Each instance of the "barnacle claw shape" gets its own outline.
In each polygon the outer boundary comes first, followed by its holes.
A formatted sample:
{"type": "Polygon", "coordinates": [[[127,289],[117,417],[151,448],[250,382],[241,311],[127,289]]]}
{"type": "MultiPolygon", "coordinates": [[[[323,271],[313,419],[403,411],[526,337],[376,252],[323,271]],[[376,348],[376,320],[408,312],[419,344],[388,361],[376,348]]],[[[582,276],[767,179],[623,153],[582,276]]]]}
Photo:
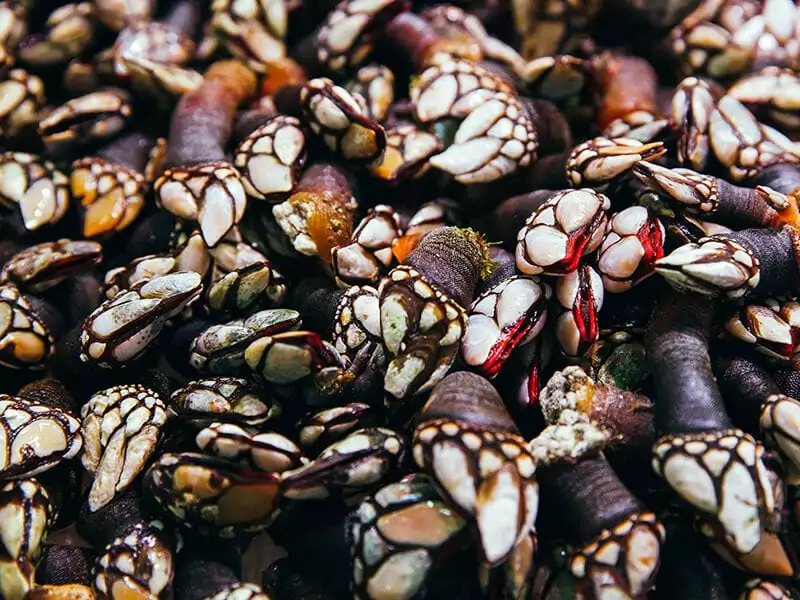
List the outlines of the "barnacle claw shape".
{"type": "Polygon", "coordinates": [[[121,31],[118,36],[112,50],[114,58],[114,71],[119,76],[124,77],[129,74],[126,63],[130,59],[143,59],[165,65],[181,66],[190,61],[195,55],[195,43],[190,37],[164,23],[158,22],[132,24],[121,31]]]}
{"type": "Polygon", "coordinates": [[[417,78],[412,79],[410,90],[410,99],[413,105],[415,120],[422,124],[431,124],[447,118],[462,120],[467,117],[475,110],[498,94],[503,94],[502,98],[514,98],[516,93],[512,86],[495,73],[474,62],[455,58],[449,58],[427,67],[417,78]]]}
{"type": "Polygon", "coordinates": [[[358,67],[372,51],[376,37],[380,32],[381,26],[398,14],[408,9],[408,0],[368,0],[367,2],[354,0],[343,0],[329,13],[317,32],[315,42],[317,60],[332,72],[340,73],[349,68],[358,67]]]}
{"type": "Polygon", "coordinates": [[[536,90],[535,97],[541,97],[547,100],[556,101],[577,97],[584,88],[587,79],[588,69],[586,60],[568,55],[539,57],[527,62],[522,68],[520,75],[529,90],[536,90]]]}
{"type": "Polygon", "coordinates": [[[364,109],[367,117],[379,123],[383,123],[388,117],[390,108],[394,100],[394,94],[395,76],[389,68],[381,65],[371,64],[359,69],[351,81],[347,84],[346,89],[355,97],[360,96],[365,101],[364,109]]]}
{"type": "Polygon", "coordinates": [[[559,317],[556,323],[556,335],[563,351],[568,356],[577,356],[583,354],[587,347],[596,341],[599,336],[598,316],[604,300],[604,288],[601,276],[590,266],[585,264],[556,281],[556,297],[565,311],[559,317]]]}
{"type": "Polygon", "coordinates": [[[376,416],[373,408],[366,404],[354,402],[343,406],[339,406],[308,413],[297,425],[297,438],[300,445],[308,451],[325,447],[344,438],[355,430],[362,429],[367,425],[372,423],[376,416]]]}
{"type": "Polygon", "coordinates": [[[430,165],[429,159],[441,151],[443,147],[438,138],[433,134],[419,129],[411,123],[401,123],[386,130],[387,141],[384,155],[380,163],[369,167],[370,174],[394,184],[418,177],[427,172],[430,165]]]}
{"type": "Polygon", "coordinates": [[[272,0],[242,3],[229,0],[215,0],[212,5],[211,27],[220,37],[224,45],[231,54],[246,62],[249,68],[259,73],[265,73],[271,64],[286,57],[286,49],[282,39],[286,32],[287,12],[283,2],[272,0]]]}
{"type": "Polygon", "coordinates": [[[240,175],[234,166],[224,161],[212,161],[191,166],[168,169],[155,183],[156,199],[159,205],[180,219],[197,222],[207,245],[212,248],[225,237],[243,217],[247,202],[247,197],[240,175]]]}
{"type": "MultiPolygon", "coordinates": [[[[724,27],[704,18],[694,18],[694,14],[690,14],[685,20],[671,31],[668,38],[671,49],[678,59],[681,70],[687,75],[707,74],[712,77],[725,79],[741,74],[749,68],[755,58],[755,50],[737,42],[735,35],[724,27]]],[[[698,10],[704,10],[704,4],[698,10]]]]}
{"type": "Polygon", "coordinates": [[[658,439],[653,447],[652,467],[681,497],[715,525],[714,534],[718,541],[739,554],[748,554],[756,548],[761,538],[762,518],[775,510],[775,498],[763,460],[764,448],[749,435],[740,430],[734,429],[701,433],[669,434],[658,439]]]}
{"type": "Polygon", "coordinates": [[[69,179],[50,162],[31,154],[15,152],[5,152],[0,157],[0,204],[10,207],[18,206],[26,229],[33,231],[45,226],[57,223],[65,215],[69,205],[70,192],[69,187],[69,179]]]}
{"type": "Polygon", "coordinates": [[[461,343],[461,355],[466,363],[488,378],[495,377],[515,349],[533,340],[543,329],[547,316],[547,306],[553,292],[548,285],[534,277],[514,275],[475,298],[469,312],[466,331],[461,343]]]}
{"type": "Polygon", "coordinates": [[[47,360],[54,351],[55,341],[47,326],[36,314],[29,302],[16,286],[9,284],[0,285],[0,365],[17,370],[36,370],[43,369],[47,360]]]}
{"type": "Polygon", "coordinates": [[[391,246],[401,235],[399,218],[391,207],[384,205],[379,205],[371,209],[354,230],[348,243],[336,247],[331,251],[332,264],[338,286],[343,287],[376,284],[392,265],[395,261],[391,246]]]}
{"type": "Polygon", "coordinates": [[[559,191],[548,199],[529,217],[517,236],[516,257],[517,268],[523,273],[533,275],[563,275],[577,269],[581,257],[598,248],[605,232],[610,201],[607,196],[587,188],[559,191]]]}
{"type": "Polygon", "coordinates": [[[657,260],[663,257],[666,234],[665,228],[659,219],[642,206],[631,206],[611,216],[605,236],[598,251],[597,268],[601,275],[604,287],[608,292],[617,293],[626,291],[654,273],[654,265],[657,260]]]}
{"type": "Polygon", "coordinates": [[[720,193],[717,178],[688,169],[677,168],[671,169],[650,163],[639,163],[632,168],[635,176],[650,189],[666,195],[680,203],[693,213],[712,213],[716,211],[720,201],[720,193]]]}
{"type": "Polygon", "coordinates": [[[306,159],[306,138],[299,119],[284,115],[277,115],[261,125],[242,140],[237,147],[234,164],[241,171],[243,184],[249,195],[264,200],[276,198],[284,199],[280,195],[291,191],[295,186],[306,159]]]}
{"type": "Polygon", "coordinates": [[[52,111],[39,122],[38,131],[46,146],[55,151],[60,151],[77,145],[101,141],[114,136],[123,129],[132,115],[131,97],[128,92],[117,89],[103,89],[69,100],[52,111]]]}
{"type": "Polygon", "coordinates": [[[38,556],[41,544],[55,516],[47,490],[33,478],[8,482],[0,488],[0,525],[4,534],[0,542],[0,595],[7,600],[22,599],[35,585],[35,566],[34,559],[38,556]]]}
{"type": "Polygon", "coordinates": [[[382,158],[386,144],[386,134],[382,126],[365,115],[363,109],[350,93],[327,78],[317,78],[311,80],[303,86],[300,92],[300,101],[310,129],[318,136],[329,149],[339,153],[349,161],[362,164],[378,164],[382,158]]]}
{"type": "Polygon", "coordinates": [[[190,344],[189,353],[189,364],[200,372],[216,375],[233,375],[241,373],[245,365],[245,352],[248,346],[260,338],[274,335],[281,332],[299,328],[301,324],[300,314],[296,311],[287,309],[275,309],[256,312],[248,317],[210,326],[199,334],[190,344]]]}
{"type": "Polygon", "coordinates": [[[334,333],[331,341],[337,351],[351,361],[355,361],[358,354],[366,346],[372,347],[375,354],[374,360],[378,365],[382,365],[384,361],[383,342],[381,335],[380,298],[377,290],[368,286],[353,286],[347,290],[341,299],[337,308],[335,318],[334,333]]]}
{"type": "Polygon", "coordinates": [[[423,474],[412,474],[395,483],[386,485],[362,502],[350,527],[353,556],[352,580],[358,599],[382,597],[391,590],[393,597],[403,600],[411,599],[424,583],[432,568],[463,536],[467,529],[463,518],[447,506],[439,496],[429,478],[423,474]]]}
{"type": "Polygon", "coordinates": [[[646,144],[654,142],[657,138],[667,136],[675,126],[670,118],[660,118],[648,110],[638,110],[627,114],[612,121],[602,133],[603,137],[612,140],[620,138],[625,138],[646,144]]]}
{"type": "Polygon", "coordinates": [[[86,157],[73,162],[70,180],[72,194],[83,208],[83,235],[87,238],[98,237],[119,232],[126,228],[136,219],[144,205],[147,188],[143,177],[140,173],[97,157],[86,157]]]}
{"type": "Polygon", "coordinates": [[[98,242],[79,240],[60,239],[52,242],[44,242],[29,247],[10,257],[0,272],[0,283],[12,283],[34,293],[43,291],[59,283],[76,271],[99,264],[102,259],[102,247],[98,242]]]}
{"type": "Polygon", "coordinates": [[[166,407],[158,394],[138,384],[111,387],[94,394],[81,409],[82,427],[84,439],[84,450],[81,458],[84,468],[94,476],[88,499],[89,510],[95,511],[110,503],[116,495],[127,488],[143,469],[159,442],[161,430],[167,419],[166,407]]]}
{"type": "Polygon", "coordinates": [[[1,393],[0,398],[0,459],[0,479],[18,479],[32,476],[52,468],[61,462],[76,457],[82,448],[83,440],[79,421],[63,410],[1,393]]]}
{"type": "Polygon", "coordinates": [[[154,99],[160,106],[171,110],[179,96],[196,91],[202,83],[204,77],[197,71],[177,65],[159,63],[143,57],[130,57],[124,59],[125,70],[127,70],[131,88],[138,93],[146,97],[154,99]]]}
{"type": "Polygon", "coordinates": [[[605,186],[610,182],[630,172],[633,167],[643,161],[654,160],[663,155],[666,151],[662,142],[643,143],[639,141],[620,137],[612,139],[598,137],[582,143],[575,147],[568,158],[566,166],[567,177],[574,187],[585,186],[605,186]]]}
{"type": "Polygon", "coordinates": [[[710,116],[709,131],[711,146],[717,158],[728,170],[732,179],[738,181],[751,177],[767,166],[782,163],[800,163],[800,147],[784,135],[770,126],[760,123],[744,105],[729,94],[721,99],[710,116]]]}
{"type": "Polygon", "coordinates": [[[672,117],[679,131],[678,144],[678,160],[682,165],[689,166],[698,171],[704,170],[707,163],[710,149],[709,130],[710,117],[716,105],[717,100],[710,86],[706,81],[693,77],[687,77],[677,87],[671,102],[672,117]]]}
{"type": "Polygon", "coordinates": [[[97,591],[109,597],[127,593],[140,598],[157,599],[171,583],[175,569],[172,551],[162,538],[154,524],[150,525],[140,522],[130,527],[106,546],[103,553],[97,560],[95,567],[94,586],[97,591]],[[132,570],[131,565],[136,565],[132,570]]]}
{"type": "Polygon", "coordinates": [[[160,333],[167,320],[180,312],[200,296],[203,288],[200,275],[194,272],[176,272],[140,282],[128,290],[105,302],[88,316],[82,327],[80,360],[108,368],[134,361],[141,356],[160,333]]]}
{"type": "Polygon", "coordinates": [[[245,243],[231,243],[223,241],[210,251],[213,262],[212,281],[207,294],[208,307],[211,312],[221,314],[241,314],[268,300],[277,305],[282,301],[286,291],[285,286],[280,280],[280,275],[273,269],[269,260],[259,251],[245,243]]]}
{"type": "Polygon", "coordinates": [[[50,13],[42,31],[30,36],[21,43],[17,51],[19,58],[28,63],[39,66],[47,66],[66,62],[78,56],[87,49],[94,39],[94,7],[92,3],[84,2],[65,4],[50,13]]]}
{"type": "Polygon", "coordinates": [[[0,105],[0,132],[4,135],[12,137],[17,136],[26,127],[38,121],[38,114],[45,104],[44,83],[40,77],[29,73],[22,69],[13,69],[6,75],[7,79],[0,84],[0,98],[4,99],[0,105]]]}
{"type": "Polygon", "coordinates": [[[538,508],[538,485],[534,479],[535,463],[524,439],[516,434],[495,432],[463,421],[446,419],[432,419],[422,423],[414,433],[413,454],[416,464],[430,475],[445,499],[459,508],[462,513],[476,519],[484,561],[493,566],[501,563],[519,542],[532,531],[538,508]]]}
{"type": "Polygon", "coordinates": [[[496,180],[531,164],[537,158],[538,136],[531,119],[515,95],[498,92],[468,114],[457,129],[452,143],[445,151],[430,158],[429,165],[452,174],[459,183],[484,183],[496,180]]]}
{"type": "Polygon", "coordinates": [[[317,457],[306,465],[281,474],[281,482],[284,496],[290,499],[311,499],[326,498],[335,494],[350,495],[365,490],[379,483],[399,467],[405,455],[406,443],[402,437],[390,429],[377,427],[358,430],[323,450],[317,457]]]}
{"type": "Polygon", "coordinates": [[[252,371],[269,383],[284,385],[294,383],[330,366],[343,366],[335,349],[320,338],[318,334],[307,331],[290,331],[259,338],[246,347],[244,355],[245,361],[252,371]]]}
{"type": "Polygon", "coordinates": [[[790,361],[795,354],[797,329],[800,324],[800,305],[796,302],[791,301],[780,303],[771,299],[767,299],[760,302],[748,304],[737,309],[735,313],[725,322],[725,330],[739,341],[754,345],[757,351],[771,358],[783,361],[790,361]]]}
{"type": "Polygon", "coordinates": [[[260,390],[248,380],[234,377],[217,377],[206,379],[196,380],[177,390],[171,396],[168,411],[171,415],[200,427],[205,427],[216,422],[232,422],[248,427],[258,427],[280,414],[280,405],[266,400],[260,390]]]}
{"type": "Polygon", "coordinates": [[[163,454],[149,469],[144,476],[144,489],[162,508],[185,526],[202,532],[230,536],[243,531],[250,532],[263,530],[274,518],[280,497],[280,480],[275,474],[256,472],[223,459],[188,452],[163,454]]]}
{"type": "Polygon", "coordinates": [[[201,430],[195,438],[197,446],[203,453],[244,464],[256,470],[274,473],[279,473],[297,468],[308,462],[294,442],[282,435],[274,432],[256,433],[237,424],[216,422],[201,430]]]}
{"type": "Polygon", "coordinates": [[[636,598],[646,594],[651,589],[658,570],[660,558],[660,550],[666,536],[665,528],[658,520],[655,514],[650,512],[640,512],[632,514],[611,529],[605,529],[594,539],[583,547],[576,550],[570,559],[569,566],[571,572],[575,577],[588,583],[590,588],[594,590],[596,597],[616,593],[619,598],[636,598]]]}
{"type": "Polygon", "coordinates": [[[800,469],[800,402],[793,398],[780,394],[773,394],[768,397],[762,405],[759,424],[762,432],[773,447],[777,448],[790,464],[791,480],[796,480],[800,469]]]}
{"type": "Polygon", "coordinates": [[[189,236],[187,240],[171,253],[144,256],[133,260],[125,266],[112,269],[106,273],[104,280],[105,294],[108,299],[112,299],[121,292],[128,290],[135,284],[144,281],[149,281],[155,277],[181,271],[193,271],[204,277],[210,267],[210,256],[200,233],[196,231],[189,236]]]}
{"type": "Polygon", "coordinates": [[[689,291],[712,297],[739,298],[745,295],[757,286],[760,279],[760,272],[757,259],[745,248],[733,240],[712,237],[702,239],[697,243],[690,243],[678,248],[668,255],[656,261],[655,266],[657,272],[664,277],[671,286],[680,291],[689,291]]]}
{"type": "Polygon", "coordinates": [[[400,264],[382,282],[379,290],[381,330],[384,344],[391,356],[384,379],[384,389],[397,399],[406,398],[433,388],[445,375],[456,357],[461,339],[467,327],[467,315],[465,310],[412,267],[400,264]]]}

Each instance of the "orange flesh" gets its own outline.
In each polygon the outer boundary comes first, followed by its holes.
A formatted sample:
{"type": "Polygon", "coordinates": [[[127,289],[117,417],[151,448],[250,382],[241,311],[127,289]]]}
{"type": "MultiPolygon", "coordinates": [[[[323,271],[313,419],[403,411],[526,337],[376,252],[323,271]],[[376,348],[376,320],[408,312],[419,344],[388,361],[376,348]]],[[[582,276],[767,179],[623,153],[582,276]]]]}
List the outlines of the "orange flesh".
{"type": "Polygon", "coordinates": [[[332,263],[331,253],[332,249],[349,241],[353,231],[353,225],[351,213],[343,207],[349,200],[349,195],[329,192],[314,193],[308,192],[298,192],[292,196],[291,202],[297,202],[306,203],[310,208],[307,220],[307,228],[308,234],[315,243],[319,257],[328,264],[332,263]]]}
{"type": "Polygon", "coordinates": [[[271,96],[280,89],[285,86],[292,85],[303,85],[308,79],[306,73],[300,65],[292,59],[287,56],[282,59],[269,64],[267,72],[262,79],[260,92],[262,96],[271,96]]]}
{"type": "Polygon", "coordinates": [[[392,246],[392,253],[401,264],[405,259],[418,244],[421,238],[425,234],[407,234],[395,240],[392,246]]]}
{"type": "Polygon", "coordinates": [[[796,230],[800,230],[800,210],[798,207],[798,199],[800,199],[800,190],[796,190],[788,195],[789,205],[786,209],[778,212],[778,224],[783,226],[783,224],[792,226],[796,230]]]}

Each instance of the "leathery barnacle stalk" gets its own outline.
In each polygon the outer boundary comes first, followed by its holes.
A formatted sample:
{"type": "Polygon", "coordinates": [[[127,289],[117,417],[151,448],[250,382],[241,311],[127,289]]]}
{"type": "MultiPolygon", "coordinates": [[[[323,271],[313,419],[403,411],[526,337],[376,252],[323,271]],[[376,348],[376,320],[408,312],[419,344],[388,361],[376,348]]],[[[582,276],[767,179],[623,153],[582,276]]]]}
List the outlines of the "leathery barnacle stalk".
{"type": "Polygon", "coordinates": [[[255,92],[256,81],[254,74],[241,63],[231,60],[223,60],[215,63],[206,71],[202,85],[195,91],[182,96],[172,115],[167,156],[165,160],[166,172],[154,183],[157,203],[178,218],[198,223],[207,246],[213,247],[234,228],[244,215],[247,198],[241,178],[235,167],[226,160],[226,145],[231,135],[237,108],[255,92]]]}
{"type": "Polygon", "coordinates": [[[481,236],[470,230],[442,227],[427,234],[399,266],[393,269],[383,280],[379,288],[381,328],[384,344],[391,357],[384,379],[384,388],[394,399],[402,399],[433,388],[444,376],[454,361],[467,325],[466,307],[471,303],[479,280],[489,268],[488,246],[481,236]]]}
{"type": "Polygon", "coordinates": [[[795,485],[800,479],[800,403],[796,399],[782,393],[781,389],[767,371],[750,357],[717,354],[713,361],[714,371],[726,401],[728,411],[737,424],[748,430],[760,430],[766,442],[784,458],[784,481],[790,485],[795,485]]]}
{"type": "Polygon", "coordinates": [[[800,214],[795,199],[769,187],[760,185],[754,189],[737,186],[717,177],[703,174],[687,169],[669,169],[655,164],[643,163],[634,166],[634,173],[638,179],[655,192],[665,195],[681,204],[687,212],[732,226],[777,227],[786,224],[796,227],[800,226],[800,214]]]}
{"type": "Polygon", "coordinates": [[[601,451],[613,442],[614,431],[607,430],[592,420],[585,410],[593,401],[592,396],[596,388],[581,369],[571,367],[555,374],[542,390],[540,397],[543,412],[548,425],[541,434],[530,442],[529,447],[537,462],[543,517],[550,510],[557,512],[561,518],[567,539],[574,549],[569,561],[570,572],[578,579],[585,597],[601,598],[611,596],[623,598],[644,598],[654,583],[660,559],[660,549],[665,537],[664,528],[654,513],[646,509],[619,479],[601,451]]]}
{"type": "Polygon", "coordinates": [[[764,459],[765,448],[750,435],[735,427],[726,411],[719,388],[712,372],[708,346],[713,309],[705,298],[698,296],[683,296],[673,293],[659,302],[645,338],[647,357],[652,369],[656,394],[655,424],[660,436],[652,447],[652,464],[654,471],[685,501],[695,510],[700,522],[700,530],[723,556],[757,571],[769,566],[768,556],[776,539],[764,529],[767,518],[776,510],[776,497],[764,459]]]}
{"type": "Polygon", "coordinates": [[[655,267],[657,272],[664,277],[671,286],[680,291],[689,291],[714,298],[737,299],[751,295],[770,296],[794,292],[797,288],[800,246],[800,235],[793,227],[784,226],[778,229],[750,229],[703,238],[696,243],[690,243],[679,247],[668,255],[656,261],[655,267]]]}
{"type": "Polygon", "coordinates": [[[421,412],[413,440],[413,454],[416,464],[429,475],[445,499],[476,525],[484,561],[491,566],[501,564],[517,546],[533,532],[538,506],[538,486],[534,477],[536,467],[532,456],[499,395],[487,380],[473,373],[456,372],[443,379],[435,388],[421,412]]]}

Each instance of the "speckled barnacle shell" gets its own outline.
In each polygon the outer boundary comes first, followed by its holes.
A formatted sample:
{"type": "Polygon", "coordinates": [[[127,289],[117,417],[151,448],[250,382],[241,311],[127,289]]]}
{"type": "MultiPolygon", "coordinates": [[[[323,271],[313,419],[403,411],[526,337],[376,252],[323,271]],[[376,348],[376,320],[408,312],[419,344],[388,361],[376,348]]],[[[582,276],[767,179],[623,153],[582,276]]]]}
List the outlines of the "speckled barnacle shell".
{"type": "Polygon", "coordinates": [[[98,264],[102,259],[102,246],[97,242],[78,240],[61,239],[56,241],[37,244],[23,250],[11,257],[5,264],[0,274],[0,283],[13,283],[30,292],[41,292],[61,282],[74,271],[98,264]]]}
{"type": "Polygon", "coordinates": [[[129,290],[105,302],[87,317],[82,329],[80,359],[84,362],[91,362],[109,368],[136,360],[146,351],[150,343],[158,336],[167,320],[179,313],[200,295],[202,289],[201,276],[194,272],[177,272],[137,283],[129,290]]]}
{"type": "Polygon", "coordinates": [[[245,379],[233,377],[217,377],[193,381],[175,391],[170,398],[169,413],[195,423],[200,426],[206,426],[216,421],[241,423],[247,426],[259,426],[280,413],[280,407],[276,402],[266,399],[264,393],[253,383],[245,379]]]}
{"type": "Polygon", "coordinates": [[[246,368],[244,354],[248,345],[261,337],[272,335],[279,332],[298,328],[301,324],[300,314],[296,311],[288,309],[271,309],[257,312],[245,319],[239,319],[223,324],[213,325],[199,334],[191,343],[189,353],[189,364],[200,372],[218,375],[234,375],[246,368]]]}
{"type": "Polygon", "coordinates": [[[306,465],[282,474],[283,493],[289,499],[305,499],[324,498],[336,494],[350,495],[373,487],[394,471],[403,461],[406,450],[406,443],[403,437],[388,428],[375,427],[358,430],[323,450],[318,457],[306,465]]]}
{"type": "Polygon", "coordinates": [[[380,366],[384,361],[384,356],[381,332],[379,297],[377,290],[368,286],[354,286],[347,290],[338,305],[335,318],[334,333],[332,342],[338,352],[353,360],[365,345],[373,345],[377,354],[375,360],[380,366]]]}
{"type": "Polygon", "coordinates": [[[0,397],[0,479],[6,479],[28,477],[50,469],[62,461],[71,459],[78,455],[83,445],[83,440],[79,420],[62,410],[16,397],[3,394],[0,397]]]}

